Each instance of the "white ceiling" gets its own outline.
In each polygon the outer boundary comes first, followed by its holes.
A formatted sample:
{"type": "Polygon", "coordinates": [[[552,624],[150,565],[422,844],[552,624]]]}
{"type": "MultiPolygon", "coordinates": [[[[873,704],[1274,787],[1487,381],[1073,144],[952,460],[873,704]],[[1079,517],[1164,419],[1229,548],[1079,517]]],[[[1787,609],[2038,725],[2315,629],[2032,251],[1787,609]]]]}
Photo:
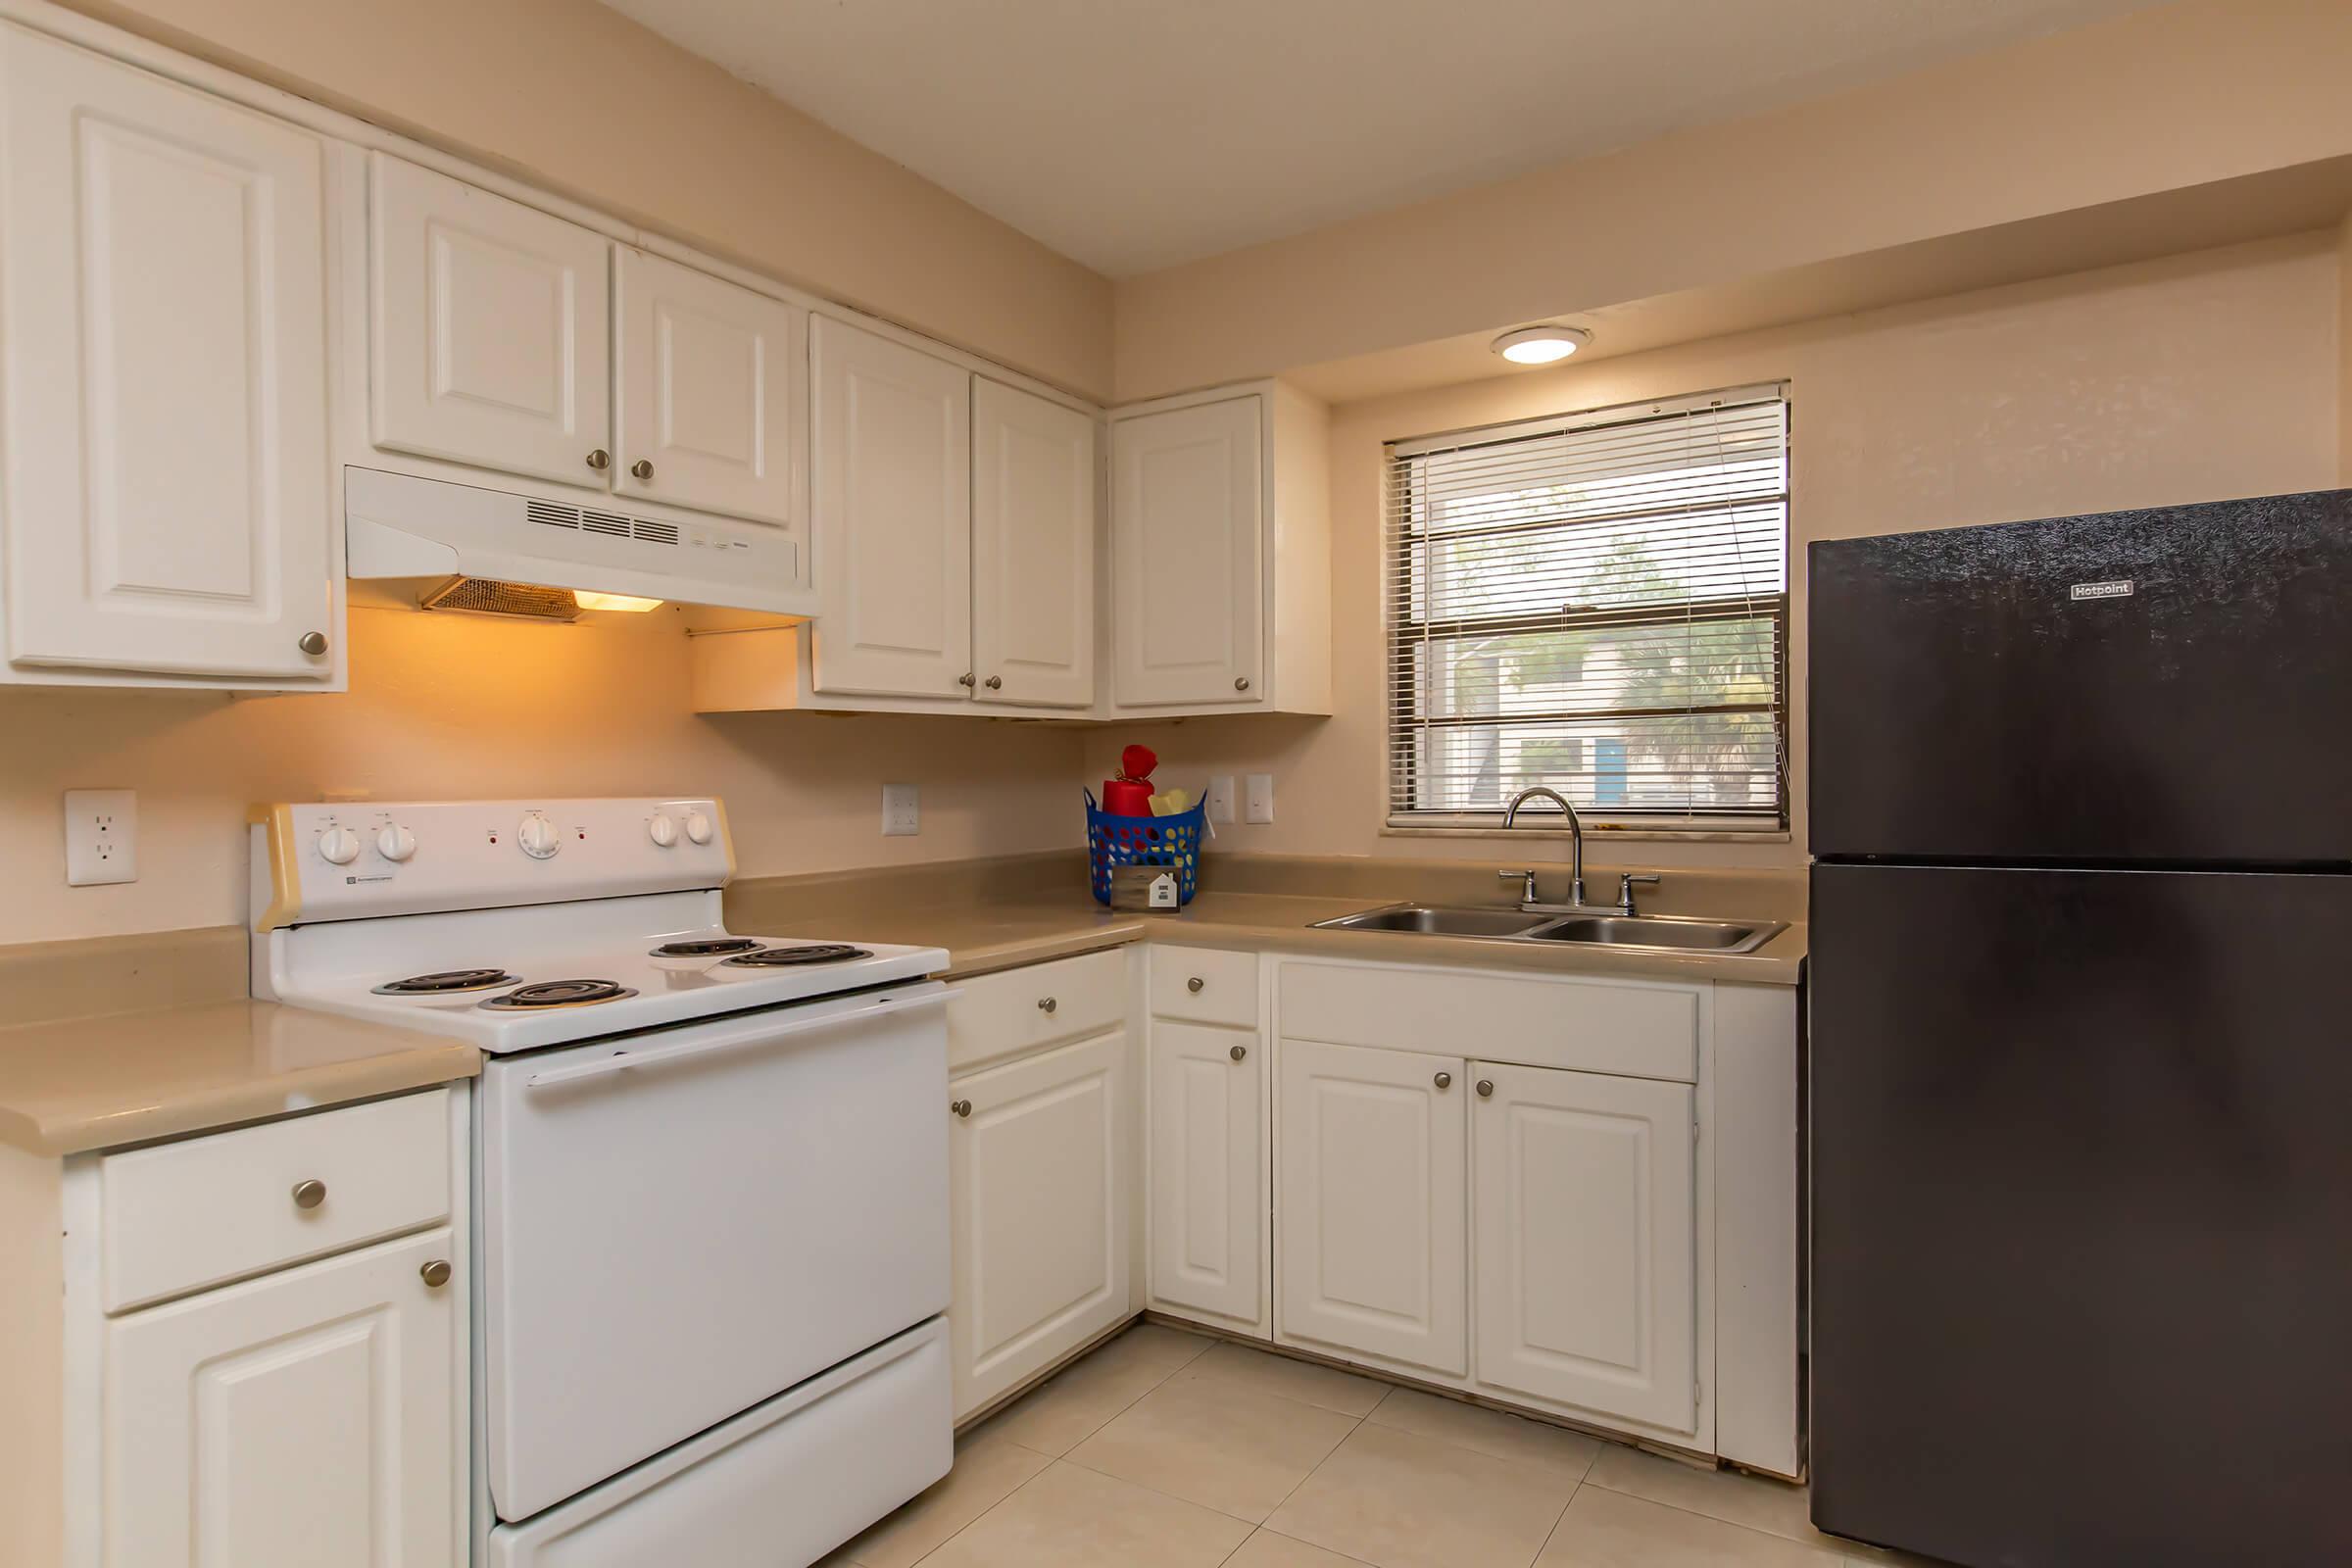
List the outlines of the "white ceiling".
{"type": "Polygon", "coordinates": [[[606,0],[610,5],[1082,263],[1114,276],[1134,274],[1634,143],[1687,126],[1732,119],[2156,3],[2152,0],[606,0]]]}

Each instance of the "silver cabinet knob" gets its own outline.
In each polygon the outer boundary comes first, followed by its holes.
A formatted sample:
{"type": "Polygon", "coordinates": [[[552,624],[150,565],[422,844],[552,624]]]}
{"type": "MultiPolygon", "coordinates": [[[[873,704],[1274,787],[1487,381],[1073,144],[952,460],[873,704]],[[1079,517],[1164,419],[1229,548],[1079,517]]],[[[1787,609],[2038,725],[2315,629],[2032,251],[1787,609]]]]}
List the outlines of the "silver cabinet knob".
{"type": "Polygon", "coordinates": [[[1245,692],[1250,689],[1250,682],[1247,676],[1235,678],[1234,689],[1241,692],[1245,692]]]}
{"type": "Polygon", "coordinates": [[[1204,978],[1198,976],[1190,978],[1187,983],[1187,988],[1190,993],[1199,994],[1204,989],[1204,978]]]}
{"type": "Polygon", "coordinates": [[[1057,1001],[1053,997],[1049,996],[1039,999],[1037,1004],[1040,1010],[1048,1014],[1052,1014],[1057,1010],[1057,1001]]]}
{"type": "Polygon", "coordinates": [[[967,689],[972,688],[975,682],[975,675],[971,672],[966,672],[958,677],[957,683],[967,689]]]}
{"type": "Polygon", "coordinates": [[[1476,1085],[1476,1093],[1483,1098],[1491,1098],[1494,1092],[1494,1086],[1492,1080],[1480,1079],[1476,1085]]]}
{"type": "Polygon", "coordinates": [[[294,1186],[291,1192],[292,1200],[297,1207],[306,1210],[318,1208],[327,1196],[324,1183],[315,1179],[307,1179],[294,1186]]]}
{"type": "Polygon", "coordinates": [[[655,468],[650,460],[639,459],[631,465],[629,471],[633,477],[641,481],[651,480],[655,468]]]}
{"type": "Polygon", "coordinates": [[[971,1102],[967,1099],[959,1099],[952,1102],[951,1109],[958,1118],[967,1118],[971,1115],[972,1106],[971,1102]]]}
{"type": "Polygon", "coordinates": [[[328,640],[322,632],[314,630],[304,633],[298,640],[298,648],[304,654],[311,657],[320,657],[328,651],[328,640]]]}
{"type": "Polygon", "coordinates": [[[610,456],[606,449],[598,448],[586,455],[585,463],[593,470],[602,471],[610,466],[610,456]]]}
{"type": "Polygon", "coordinates": [[[1448,1088],[1452,1080],[1450,1072],[1440,1071],[1435,1074],[1433,1082],[1438,1089],[1442,1091],[1448,1088]]]}
{"type": "Polygon", "coordinates": [[[447,1284],[452,1276],[452,1265],[448,1260],[435,1259],[425,1262],[419,1269],[420,1278],[428,1288],[439,1288],[447,1284]]]}
{"type": "Polygon", "coordinates": [[[1243,1061],[1247,1055],[1247,1047],[1236,1044],[1229,1049],[1229,1054],[1231,1059],[1236,1062],[1243,1061]]]}
{"type": "Polygon", "coordinates": [[[1002,676],[992,675],[986,679],[985,684],[988,689],[995,690],[1001,689],[1003,685],[1002,676]]]}

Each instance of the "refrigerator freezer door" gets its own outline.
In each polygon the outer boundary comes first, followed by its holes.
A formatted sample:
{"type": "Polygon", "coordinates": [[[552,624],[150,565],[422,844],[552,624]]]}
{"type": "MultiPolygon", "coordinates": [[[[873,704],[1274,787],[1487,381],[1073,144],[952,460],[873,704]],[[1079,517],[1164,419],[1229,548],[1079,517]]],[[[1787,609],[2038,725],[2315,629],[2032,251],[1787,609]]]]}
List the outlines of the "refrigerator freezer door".
{"type": "Polygon", "coordinates": [[[1813,874],[1811,991],[1813,1520],[1823,1529],[1986,1568],[2352,1562],[2352,1513],[2342,1495],[2352,1465],[2352,1142],[2344,1128],[2352,1098],[2352,876],[2049,871],[1817,865],[1813,874]]]}
{"type": "Polygon", "coordinates": [[[1821,543],[1810,555],[1810,845],[1818,858],[2017,861],[2311,864],[2352,861],[2352,490],[1821,543]]]}

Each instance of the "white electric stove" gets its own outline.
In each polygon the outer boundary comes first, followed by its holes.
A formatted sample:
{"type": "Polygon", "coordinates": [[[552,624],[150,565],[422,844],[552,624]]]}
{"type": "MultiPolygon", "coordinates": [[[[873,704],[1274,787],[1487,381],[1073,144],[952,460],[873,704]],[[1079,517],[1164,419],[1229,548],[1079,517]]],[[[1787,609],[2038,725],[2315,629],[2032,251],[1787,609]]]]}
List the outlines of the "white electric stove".
{"type": "Polygon", "coordinates": [[[951,1460],[945,1003],[942,950],[726,931],[719,901],[734,864],[722,808],[709,799],[276,806],[256,814],[254,992],[282,1003],[456,1036],[489,1054],[475,1093],[477,1560],[488,1564],[610,1568],[652,1562],[809,1563],[944,1474],[951,1460]]]}

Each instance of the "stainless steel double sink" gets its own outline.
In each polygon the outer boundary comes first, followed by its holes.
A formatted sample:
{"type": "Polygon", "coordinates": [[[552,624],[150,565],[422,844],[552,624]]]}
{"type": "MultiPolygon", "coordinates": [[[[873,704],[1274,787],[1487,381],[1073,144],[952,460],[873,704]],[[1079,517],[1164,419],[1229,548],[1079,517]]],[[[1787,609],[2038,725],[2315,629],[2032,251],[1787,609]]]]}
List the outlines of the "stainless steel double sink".
{"type": "Polygon", "coordinates": [[[1534,913],[1513,908],[1447,906],[1406,903],[1387,906],[1314,923],[1312,928],[1419,934],[1505,941],[1552,942],[1626,949],[1738,955],[1754,951],[1787,927],[1782,921],[1722,921],[1681,916],[1582,913],[1564,914],[1534,913]]]}

